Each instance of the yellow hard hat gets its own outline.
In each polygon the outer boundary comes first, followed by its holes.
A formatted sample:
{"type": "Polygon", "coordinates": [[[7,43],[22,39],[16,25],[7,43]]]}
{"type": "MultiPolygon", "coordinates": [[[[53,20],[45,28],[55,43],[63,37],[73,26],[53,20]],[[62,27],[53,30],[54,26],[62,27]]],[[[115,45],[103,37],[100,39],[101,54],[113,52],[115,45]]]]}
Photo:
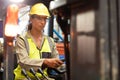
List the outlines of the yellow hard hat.
{"type": "Polygon", "coordinates": [[[33,5],[31,9],[29,14],[31,15],[35,14],[45,16],[50,17],[50,16],[49,12],[46,6],[42,3],[38,3],[34,5],[33,5]]]}

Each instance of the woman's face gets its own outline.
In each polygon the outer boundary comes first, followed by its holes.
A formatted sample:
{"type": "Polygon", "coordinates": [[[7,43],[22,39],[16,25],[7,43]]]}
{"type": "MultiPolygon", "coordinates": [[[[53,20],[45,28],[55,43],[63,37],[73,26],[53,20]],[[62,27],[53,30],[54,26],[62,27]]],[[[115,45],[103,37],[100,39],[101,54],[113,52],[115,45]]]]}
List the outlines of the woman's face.
{"type": "Polygon", "coordinates": [[[44,28],[46,23],[47,17],[45,16],[36,15],[32,15],[30,19],[30,20],[32,24],[32,29],[39,30],[37,31],[42,31],[44,28]]]}

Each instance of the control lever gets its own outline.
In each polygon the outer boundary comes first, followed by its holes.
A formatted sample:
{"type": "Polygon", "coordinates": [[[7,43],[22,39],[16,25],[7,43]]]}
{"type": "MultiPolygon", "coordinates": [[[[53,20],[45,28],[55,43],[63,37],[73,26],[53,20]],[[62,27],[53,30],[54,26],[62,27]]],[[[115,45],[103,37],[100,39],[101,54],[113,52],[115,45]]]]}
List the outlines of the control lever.
{"type": "Polygon", "coordinates": [[[27,74],[25,70],[26,69],[22,69],[21,73],[29,80],[31,80],[29,76],[27,74]]]}
{"type": "Polygon", "coordinates": [[[66,72],[66,64],[62,64],[62,65],[56,68],[52,68],[53,70],[60,74],[62,74],[66,72]]]}
{"type": "Polygon", "coordinates": [[[36,74],[36,73],[33,68],[30,68],[30,72],[34,75],[37,80],[41,80],[40,79],[36,74]]]}
{"type": "MultiPolygon", "coordinates": [[[[60,66],[56,68],[49,68],[50,70],[54,70],[56,72],[60,74],[62,74],[66,72],[66,64],[65,63],[60,66]]],[[[61,59],[61,61],[65,62],[65,59],[61,59]]]]}
{"type": "Polygon", "coordinates": [[[38,72],[42,74],[42,76],[48,80],[50,79],[43,73],[43,72],[41,68],[38,68],[38,72]]]}

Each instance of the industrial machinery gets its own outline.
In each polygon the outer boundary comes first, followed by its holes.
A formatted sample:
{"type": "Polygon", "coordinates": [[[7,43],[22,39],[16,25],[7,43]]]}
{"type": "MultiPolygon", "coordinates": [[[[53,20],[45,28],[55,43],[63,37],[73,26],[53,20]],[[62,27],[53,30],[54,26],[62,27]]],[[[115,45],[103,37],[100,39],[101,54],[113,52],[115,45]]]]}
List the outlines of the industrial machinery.
{"type": "Polygon", "coordinates": [[[119,49],[120,47],[119,42],[120,44],[119,35],[119,27],[120,13],[119,15],[120,1],[118,0],[55,0],[50,2],[50,10],[58,16],[58,22],[63,31],[66,36],[65,37],[66,41],[65,39],[66,50],[65,53],[67,65],[67,80],[119,80],[120,72],[120,64],[119,49]],[[68,35],[70,32],[70,45],[68,49],[68,35]]]}
{"type": "MultiPolygon", "coordinates": [[[[38,2],[42,2],[46,4],[49,9],[51,13],[51,17],[49,20],[49,25],[48,23],[49,29],[49,36],[53,37],[53,32],[58,33],[53,29],[54,27],[54,15],[56,18],[57,22],[62,30],[64,37],[64,41],[63,39],[64,45],[64,49],[66,68],[66,73],[63,79],[66,80],[120,80],[120,48],[120,1],[118,0],[40,0],[26,0],[25,5],[26,3],[31,5],[38,2]]],[[[10,50],[11,46],[8,46],[7,50],[10,50]]],[[[10,76],[6,78],[11,78],[11,76],[10,76]]],[[[10,65],[9,61],[7,64],[10,65]]],[[[7,70],[6,73],[10,71],[7,70]]],[[[10,56],[7,57],[10,59],[10,56]]],[[[6,69],[8,69],[7,66],[6,69]]]]}

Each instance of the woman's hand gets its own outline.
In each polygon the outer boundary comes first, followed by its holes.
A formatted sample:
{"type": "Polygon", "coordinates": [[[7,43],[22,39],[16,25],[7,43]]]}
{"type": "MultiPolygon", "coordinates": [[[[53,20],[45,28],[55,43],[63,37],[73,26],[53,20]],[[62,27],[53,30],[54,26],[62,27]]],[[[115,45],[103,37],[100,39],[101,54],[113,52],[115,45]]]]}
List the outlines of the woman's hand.
{"type": "Polygon", "coordinates": [[[50,58],[52,59],[45,59],[43,63],[45,65],[48,67],[52,68],[56,68],[63,64],[63,63],[60,59],[54,58],[50,58]]]}

